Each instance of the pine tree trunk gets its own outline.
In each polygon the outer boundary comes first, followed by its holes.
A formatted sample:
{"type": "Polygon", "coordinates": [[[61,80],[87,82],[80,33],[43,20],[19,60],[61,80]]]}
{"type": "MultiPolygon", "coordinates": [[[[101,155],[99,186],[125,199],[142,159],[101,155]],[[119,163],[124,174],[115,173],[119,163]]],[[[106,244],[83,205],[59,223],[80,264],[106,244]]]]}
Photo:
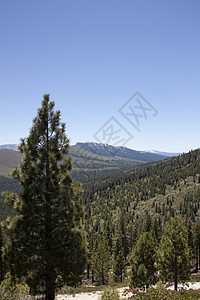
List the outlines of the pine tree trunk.
{"type": "MultiPolygon", "coordinates": [[[[45,300],[55,300],[55,294],[54,279],[51,273],[50,272],[49,277],[47,273],[46,285],[46,295],[45,300]]],[[[48,271],[53,272],[53,270],[50,270],[48,271]]]]}
{"type": "Polygon", "coordinates": [[[174,290],[178,291],[177,290],[178,286],[177,279],[177,277],[174,282],[174,290]]]}
{"type": "Polygon", "coordinates": [[[44,299],[49,300],[54,300],[55,298],[55,269],[53,264],[51,260],[51,255],[50,246],[47,250],[46,270],[46,298],[44,299]]]}
{"type": "Polygon", "coordinates": [[[197,272],[199,268],[200,270],[200,240],[198,244],[198,248],[197,261],[197,272]]]}
{"type": "Polygon", "coordinates": [[[55,292],[54,288],[49,287],[49,289],[50,290],[46,291],[46,295],[45,300],[55,300],[55,292]]]}
{"type": "Polygon", "coordinates": [[[178,275],[177,268],[177,257],[175,253],[175,266],[174,281],[174,290],[178,291],[177,290],[178,286],[178,277],[177,273],[178,275]]]}
{"type": "Polygon", "coordinates": [[[0,282],[3,281],[3,263],[2,256],[2,252],[0,249],[0,282]]]}
{"type": "Polygon", "coordinates": [[[47,153],[46,158],[46,225],[45,232],[47,244],[46,245],[46,295],[45,299],[48,300],[54,300],[55,298],[55,288],[54,271],[55,273],[54,267],[51,261],[51,247],[49,243],[49,242],[51,238],[51,214],[50,203],[51,199],[49,189],[50,172],[49,171],[50,166],[49,165],[49,124],[47,119],[47,126],[46,139],[47,143],[46,148],[47,153]]]}
{"type": "MultiPolygon", "coordinates": [[[[44,299],[49,300],[54,300],[55,298],[55,270],[54,265],[52,261],[51,247],[47,241],[46,260],[46,298],[44,299]]],[[[51,227],[51,222],[49,222],[50,228],[46,223],[46,236],[48,242],[49,241],[51,235],[49,231],[51,227]]],[[[48,217],[47,220],[50,220],[48,217]]]]}
{"type": "Polygon", "coordinates": [[[0,282],[3,281],[3,271],[2,262],[1,260],[0,273],[0,282]]]}
{"type": "Polygon", "coordinates": [[[94,270],[92,270],[92,282],[93,284],[95,280],[94,279],[94,270]]]}
{"type": "Polygon", "coordinates": [[[198,272],[199,263],[198,260],[198,253],[196,249],[196,272],[198,272]]]}
{"type": "Polygon", "coordinates": [[[87,278],[89,281],[89,277],[90,273],[89,275],[90,271],[90,266],[91,265],[87,264],[87,278]]]}
{"type": "Polygon", "coordinates": [[[104,285],[105,284],[104,275],[104,270],[102,265],[102,284],[104,285]]]}

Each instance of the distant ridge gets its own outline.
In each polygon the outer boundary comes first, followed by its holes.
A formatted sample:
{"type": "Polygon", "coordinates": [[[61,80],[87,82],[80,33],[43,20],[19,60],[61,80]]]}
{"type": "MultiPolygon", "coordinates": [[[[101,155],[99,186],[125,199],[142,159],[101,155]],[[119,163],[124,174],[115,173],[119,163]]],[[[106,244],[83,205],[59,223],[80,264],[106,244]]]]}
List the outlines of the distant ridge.
{"type": "Polygon", "coordinates": [[[18,144],[3,144],[5,145],[0,145],[0,149],[3,150],[11,150],[18,151],[18,144]]]}
{"type": "Polygon", "coordinates": [[[161,155],[169,157],[174,157],[184,154],[182,153],[178,153],[164,152],[155,150],[152,150],[148,151],[144,151],[148,153],[152,153],[161,155]]]}
{"type": "MultiPolygon", "coordinates": [[[[73,177],[79,179],[84,177],[93,176],[106,175],[113,174],[125,171],[133,167],[140,166],[146,163],[152,163],[164,160],[169,157],[159,154],[135,150],[120,146],[115,147],[111,145],[105,144],[101,144],[90,142],[86,143],[78,143],[69,147],[69,156],[71,156],[73,161],[73,166],[72,173],[73,177]]],[[[22,156],[21,152],[17,150],[17,144],[8,144],[6,145],[0,145],[0,175],[5,176],[9,176],[11,171],[15,167],[17,167],[21,160],[22,156]]]]}
{"type": "Polygon", "coordinates": [[[154,153],[143,151],[137,151],[126,147],[120,146],[114,146],[107,144],[99,143],[87,142],[85,143],[77,143],[74,147],[78,146],[86,151],[99,155],[109,157],[116,157],[123,158],[132,159],[145,163],[154,162],[158,161],[163,160],[169,157],[166,152],[166,156],[159,153],[154,153]]]}
{"type": "MultiPolygon", "coordinates": [[[[114,146],[107,144],[90,142],[83,143],[79,142],[74,145],[70,146],[70,148],[72,148],[76,146],[80,147],[85,150],[90,150],[90,152],[101,155],[106,156],[120,156],[128,158],[132,157],[133,154],[140,153],[147,153],[159,155],[167,157],[172,157],[181,155],[183,153],[176,153],[164,152],[155,150],[143,151],[137,151],[126,147],[120,146],[114,146]]],[[[19,151],[18,150],[18,144],[2,144],[4,145],[0,145],[0,149],[7,150],[19,151]]]]}

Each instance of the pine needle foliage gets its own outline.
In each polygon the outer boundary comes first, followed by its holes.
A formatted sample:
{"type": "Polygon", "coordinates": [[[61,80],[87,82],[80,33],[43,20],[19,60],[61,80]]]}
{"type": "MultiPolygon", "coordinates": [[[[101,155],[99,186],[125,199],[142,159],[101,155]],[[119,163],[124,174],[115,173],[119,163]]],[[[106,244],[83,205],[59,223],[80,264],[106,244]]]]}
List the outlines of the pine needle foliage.
{"type": "Polygon", "coordinates": [[[171,220],[171,221],[166,228],[161,240],[158,251],[158,265],[160,272],[161,277],[166,281],[174,281],[174,289],[177,290],[179,282],[187,282],[190,278],[190,253],[187,241],[187,231],[181,220],[179,220],[177,216],[171,220]]]}
{"type": "Polygon", "coordinates": [[[130,287],[139,287],[143,288],[146,286],[148,289],[149,285],[155,284],[156,280],[156,275],[155,258],[156,254],[155,249],[156,248],[155,241],[150,232],[146,232],[142,234],[141,234],[133,251],[131,258],[131,278],[130,287]]]}
{"type": "Polygon", "coordinates": [[[9,205],[13,207],[17,213],[16,217],[7,219],[6,223],[7,242],[4,248],[4,256],[7,262],[11,275],[18,278],[25,278],[33,294],[44,293],[47,300],[51,300],[55,299],[55,289],[65,284],[74,285],[79,281],[85,265],[85,249],[84,234],[81,228],[81,220],[83,211],[78,202],[81,191],[81,187],[78,182],[74,183],[70,175],[72,164],[71,158],[67,157],[69,142],[65,133],[65,124],[60,122],[61,116],[60,111],[54,111],[54,102],[50,101],[49,96],[46,94],[36,117],[33,121],[33,125],[27,138],[21,140],[21,144],[19,148],[23,156],[20,166],[13,171],[13,176],[18,179],[22,188],[20,195],[8,192],[4,192],[4,197],[9,205]]]}

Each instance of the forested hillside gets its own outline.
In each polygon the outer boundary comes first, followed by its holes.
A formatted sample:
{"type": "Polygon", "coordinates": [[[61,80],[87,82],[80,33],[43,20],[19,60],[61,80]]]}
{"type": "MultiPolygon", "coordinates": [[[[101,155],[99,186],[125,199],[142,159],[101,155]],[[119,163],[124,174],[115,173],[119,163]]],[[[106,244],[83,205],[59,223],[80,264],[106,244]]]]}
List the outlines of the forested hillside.
{"type": "MultiPolygon", "coordinates": [[[[99,177],[103,178],[111,176],[115,176],[121,172],[135,166],[139,166],[150,161],[162,160],[166,157],[161,155],[148,153],[142,153],[123,147],[119,148],[110,146],[92,143],[77,143],[77,145],[71,146],[69,149],[69,154],[72,158],[74,167],[73,166],[72,174],[73,178],[77,179],[83,182],[88,181],[95,177],[95,181],[99,177]]],[[[5,190],[16,192],[19,191],[19,184],[11,176],[12,169],[18,166],[22,158],[22,155],[20,151],[15,151],[12,149],[16,149],[17,145],[5,145],[0,148],[0,193],[5,190]]],[[[0,220],[12,212],[4,202],[0,194],[0,220]]]]}
{"type": "MultiPolygon", "coordinates": [[[[158,244],[160,241],[165,228],[171,218],[177,216],[182,220],[190,232],[188,236],[191,251],[195,250],[193,240],[194,230],[200,215],[199,205],[200,203],[200,150],[195,150],[183,155],[166,161],[148,165],[125,173],[115,178],[109,179],[89,185],[84,185],[84,193],[81,200],[85,208],[85,222],[90,242],[91,265],[93,265],[93,252],[96,246],[96,241],[103,239],[105,243],[104,248],[108,244],[115,259],[123,250],[125,262],[131,254],[140,236],[146,232],[151,232],[158,244]]],[[[194,251],[199,252],[199,248],[194,251]]]]}
{"type": "Polygon", "coordinates": [[[125,211],[127,220],[131,220],[140,216],[146,216],[146,213],[153,217],[165,216],[164,220],[167,221],[170,217],[178,214],[188,218],[191,217],[193,221],[198,212],[197,206],[193,207],[193,202],[197,197],[188,195],[198,193],[200,178],[200,150],[195,150],[178,157],[169,159],[166,161],[152,164],[125,172],[120,176],[102,181],[97,181],[91,185],[84,185],[84,193],[82,198],[82,202],[86,210],[86,221],[89,217],[89,225],[93,219],[98,223],[98,221],[103,225],[102,221],[108,217],[114,220],[120,210],[125,211]],[[191,204],[184,210],[189,199],[191,204]]]}
{"type": "MultiPolygon", "coordinates": [[[[74,178],[80,180],[84,180],[90,177],[102,176],[106,176],[110,175],[114,173],[116,174],[135,166],[167,159],[167,156],[153,153],[137,151],[124,147],[116,147],[109,145],[105,144],[91,143],[78,143],[69,147],[69,156],[71,156],[73,161],[73,167],[72,174],[74,178]]],[[[11,149],[16,149],[16,145],[5,145],[0,147],[0,175],[5,176],[10,176],[11,170],[17,166],[21,160],[22,156],[20,152],[11,149]]]]}
{"type": "MultiPolygon", "coordinates": [[[[80,201],[85,208],[85,221],[88,232],[103,232],[107,224],[112,227],[111,231],[114,232],[119,218],[123,214],[130,232],[131,223],[134,227],[138,227],[137,231],[146,226],[150,222],[151,224],[157,220],[163,225],[173,216],[177,215],[184,219],[190,219],[193,221],[198,217],[199,203],[198,198],[200,186],[200,150],[195,150],[183,155],[160,162],[138,167],[122,172],[122,174],[117,176],[112,175],[112,177],[104,180],[100,179],[91,180],[83,184],[84,192],[80,201]]],[[[19,186],[17,182],[11,178],[0,176],[0,191],[8,190],[11,191],[19,191],[19,186]]],[[[16,164],[20,157],[20,153],[9,150],[1,150],[4,156],[7,173],[9,165],[16,164]],[[11,154],[15,152],[15,157],[11,154]],[[8,165],[7,161],[11,161],[8,165]]],[[[1,201],[1,216],[6,207],[1,201]]],[[[3,155],[1,163],[3,165],[3,155]]]]}
{"type": "Polygon", "coordinates": [[[5,176],[10,176],[10,174],[13,168],[17,167],[22,157],[22,154],[18,151],[10,150],[0,149],[0,175],[5,176]]]}
{"type": "MultiPolygon", "coordinates": [[[[117,282],[122,281],[127,277],[127,266],[131,265],[131,286],[147,286],[156,281],[154,266],[156,255],[159,264],[158,248],[166,252],[166,247],[162,245],[165,235],[165,230],[176,232],[177,228],[180,227],[180,236],[185,236],[182,241],[187,263],[187,269],[183,275],[187,277],[190,270],[200,268],[200,174],[200,149],[156,163],[148,164],[123,171],[118,175],[96,177],[87,181],[83,180],[83,192],[79,202],[84,206],[85,213],[83,219],[83,224],[87,233],[88,249],[87,272],[87,279],[98,284],[105,284],[113,280],[117,282]],[[148,271],[149,275],[145,278],[147,270],[143,268],[142,260],[134,268],[134,263],[138,260],[141,252],[146,247],[151,255],[146,254],[149,263],[153,257],[152,265],[148,271]],[[175,217],[182,220],[184,227],[177,221],[175,217]],[[188,246],[184,249],[186,241],[188,246]]],[[[0,176],[0,189],[20,192],[18,183],[12,179],[0,176]]],[[[1,202],[1,219],[12,212],[1,202]]]]}
{"type": "Polygon", "coordinates": [[[16,192],[19,193],[20,191],[20,186],[17,180],[16,180],[12,178],[5,177],[0,175],[0,222],[1,221],[7,217],[7,216],[12,214],[13,213],[12,211],[4,201],[2,196],[1,193],[4,191],[16,192]]]}

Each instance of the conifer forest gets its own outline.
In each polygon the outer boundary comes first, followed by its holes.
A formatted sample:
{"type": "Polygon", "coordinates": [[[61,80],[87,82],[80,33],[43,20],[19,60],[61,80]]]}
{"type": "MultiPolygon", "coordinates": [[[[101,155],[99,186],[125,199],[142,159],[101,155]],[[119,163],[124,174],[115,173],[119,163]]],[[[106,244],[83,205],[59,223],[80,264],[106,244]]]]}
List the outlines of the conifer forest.
{"type": "MultiPolygon", "coordinates": [[[[0,180],[2,196],[1,201],[0,253],[1,299],[19,299],[23,297],[40,297],[49,300],[55,299],[57,292],[64,287],[82,287],[85,282],[97,287],[127,283],[130,289],[149,292],[136,295],[138,299],[157,292],[150,289],[160,282],[164,285],[171,284],[178,290],[178,284],[188,282],[194,274],[198,274],[200,266],[200,221],[199,217],[200,207],[200,151],[197,150],[159,162],[136,166],[111,177],[106,173],[95,177],[89,176],[81,181],[74,180],[70,174],[74,163],[68,154],[69,141],[66,135],[65,124],[61,122],[61,112],[54,109],[55,104],[46,93],[35,118],[28,137],[21,140],[19,150],[22,154],[20,163],[12,172],[12,177],[1,176],[0,180]]],[[[112,299],[116,296],[106,295],[112,299]]]]}

